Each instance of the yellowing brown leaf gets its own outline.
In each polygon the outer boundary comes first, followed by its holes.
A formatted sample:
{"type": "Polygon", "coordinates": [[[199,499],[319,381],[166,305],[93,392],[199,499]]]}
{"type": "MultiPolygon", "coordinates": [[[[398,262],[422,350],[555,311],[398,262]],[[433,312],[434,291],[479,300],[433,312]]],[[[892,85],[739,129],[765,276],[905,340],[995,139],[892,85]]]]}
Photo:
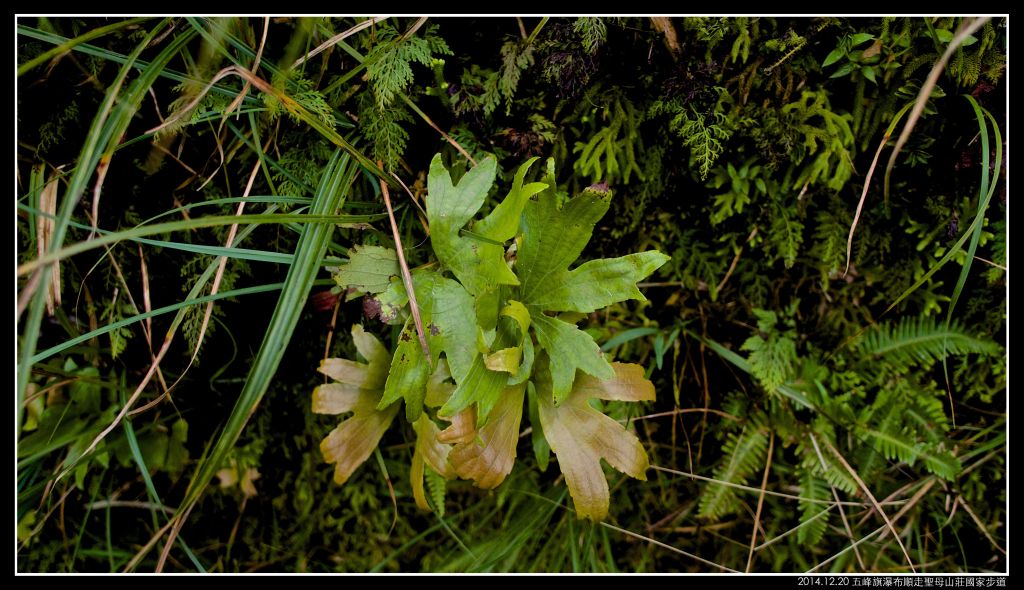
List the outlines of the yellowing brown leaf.
{"type": "Polygon", "coordinates": [[[506,387],[490,414],[487,424],[476,433],[475,437],[454,447],[449,456],[449,461],[459,477],[473,480],[476,486],[485,489],[492,489],[500,485],[511,470],[515,460],[526,384],[506,387]]]}
{"type": "Polygon", "coordinates": [[[371,454],[396,415],[400,405],[396,403],[382,410],[375,409],[383,393],[390,362],[390,354],[374,336],[365,332],[361,326],[355,325],[352,329],[353,340],[358,351],[367,360],[368,364],[337,358],[325,359],[318,370],[339,382],[318,386],[313,393],[312,409],[315,413],[334,414],[353,412],[353,415],[340,424],[321,442],[320,449],[325,461],[329,463],[336,463],[334,481],[342,485],[351,475],[371,454]]]}
{"type": "Polygon", "coordinates": [[[641,480],[646,480],[645,472],[649,465],[646,453],[637,437],[617,422],[590,406],[587,401],[593,398],[622,401],[651,401],[655,399],[653,384],[643,377],[643,367],[634,364],[612,363],[615,375],[612,379],[602,380],[580,373],[565,401],[556,407],[553,402],[551,377],[546,357],[543,362],[538,364],[536,378],[539,416],[544,435],[558,459],[559,466],[566,480],[578,517],[599,521],[607,515],[610,498],[609,488],[601,464],[602,458],[619,471],[641,480]]]}

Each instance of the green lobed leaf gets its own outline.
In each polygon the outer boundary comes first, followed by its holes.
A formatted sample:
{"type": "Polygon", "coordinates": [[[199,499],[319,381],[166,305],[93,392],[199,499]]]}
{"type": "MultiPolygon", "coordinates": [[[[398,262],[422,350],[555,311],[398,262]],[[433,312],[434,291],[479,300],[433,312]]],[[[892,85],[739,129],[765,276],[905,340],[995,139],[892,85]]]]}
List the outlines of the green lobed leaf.
{"type": "Polygon", "coordinates": [[[392,362],[390,374],[379,406],[380,410],[403,397],[406,402],[406,416],[414,422],[421,412],[428,379],[443,351],[453,378],[459,383],[465,380],[478,353],[476,342],[477,329],[473,316],[465,311],[472,307],[472,298],[460,284],[431,271],[421,271],[413,274],[413,283],[432,359],[425,359],[411,320],[407,320],[392,362]]]}
{"type": "Polygon", "coordinates": [[[600,379],[610,379],[615,375],[612,367],[604,357],[595,341],[588,335],[576,327],[561,320],[544,315],[540,310],[531,310],[531,316],[539,345],[548,352],[552,382],[552,391],[556,405],[560,404],[569,395],[578,368],[591,375],[600,379]]]}
{"type": "Polygon", "coordinates": [[[335,280],[340,287],[352,287],[367,293],[380,293],[386,290],[392,284],[392,279],[400,276],[400,271],[395,250],[378,246],[368,245],[357,246],[350,250],[348,262],[340,266],[334,274],[335,280]]]}
{"type": "Polygon", "coordinates": [[[588,190],[560,205],[553,174],[553,165],[549,159],[546,180],[549,185],[536,200],[527,203],[522,218],[522,244],[518,250],[516,269],[521,281],[518,299],[528,308],[539,346],[549,353],[555,403],[561,403],[569,393],[578,368],[597,378],[607,379],[614,375],[611,367],[592,338],[573,325],[547,315],[546,310],[586,313],[626,299],[645,300],[635,284],[670,259],[660,252],[653,251],[612,259],[589,261],[570,271],[569,267],[578,257],[590,239],[596,224],[609,209],[610,192],[588,190]]]}
{"type": "Polygon", "coordinates": [[[615,303],[630,299],[641,301],[647,300],[636,286],[637,282],[648,276],[671,258],[656,250],[610,259],[594,260],[583,264],[572,271],[563,270],[550,277],[550,288],[536,295],[529,303],[549,311],[571,311],[588,313],[615,303]]]}
{"type": "Polygon", "coordinates": [[[521,166],[514,176],[512,187],[503,201],[497,205],[488,216],[474,225],[475,232],[488,238],[502,242],[511,239],[518,231],[522,212],[530,197],[548,188],[547,183],[537,182],[523,185],[526,173],[538,157],[533,157],[521,166]]]}
{"type": "Polygon", "coordinates": [[[428,193],[426,199],[427,218],[430,225],[433,250],[442,264],[453,273],[471,294],[476,295],[493,290],[496,285],[518,285],[519,281],[505,263],[502,246],[460,236],[460,231],[472,218],[484,203],[496,173],[496,161],[490,156],[465,174],[456,186],[453,182],[438,153],[432,160],[428,177],[428,193]]]}

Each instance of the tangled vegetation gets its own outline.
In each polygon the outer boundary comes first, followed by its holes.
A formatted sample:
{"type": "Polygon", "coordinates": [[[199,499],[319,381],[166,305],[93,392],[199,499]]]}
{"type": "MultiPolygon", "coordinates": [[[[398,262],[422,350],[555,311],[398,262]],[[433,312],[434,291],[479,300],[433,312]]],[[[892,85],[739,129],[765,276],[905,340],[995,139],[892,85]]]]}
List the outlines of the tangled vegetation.
{"type": "Polygon", "coordinates": [[[17,567],[19,571],[348,572],[436,571],[978,573],[1007,571],[1006,421],[1007,213],[1005,178],[1006,18],[30,18],[17,24],[17,567]]]}

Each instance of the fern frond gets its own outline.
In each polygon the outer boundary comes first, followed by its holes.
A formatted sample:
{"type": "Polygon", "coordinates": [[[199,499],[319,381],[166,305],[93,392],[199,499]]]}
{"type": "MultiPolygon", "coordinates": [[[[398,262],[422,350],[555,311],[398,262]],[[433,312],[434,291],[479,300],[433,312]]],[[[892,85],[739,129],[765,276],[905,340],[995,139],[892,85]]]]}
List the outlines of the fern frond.
{"type": "Polygon", "coordinates": [[[444,477],[436,472],[428,465],[424,465],[425,484],[430,497],[430,501],[435,512],[439,516],[443,517],[445,514],[445,501],[447,490],[447,483],[444,477]]]}
{"type": "Polygon", "coordinates": [[[955,481],[962,467],[958,459],[948,452],[929,449],[922,443],[916,442],[906,436],[905,433],[897,434],[868,429],[863,432],[875,441],[876,448],[889,460],[898,459],[912,466],[919,458],[923,460],[925,466],[928,471],[949,481],[955,481]]]}
{"type": "Polygon", "coordinates": [[[740,348],[751,352],[749,357],[752,373],[767,390],[771,391],[786,382],[793,371],[797,356],[796,345],[793,340],[780,334],[770,334],[766,340],[759,335],[750,336],[740,348]]]}
{"type": "Polygon", "coordinates": [[[607,28],[603,19],[595,17],[581,17],[576,19],[573,24],[573,30],[582,37],[582,44],[585,50],[591,54],[595,53],[599,47],[607,38],[607,28]]]}
{"type": "MultiPolygon", "coordinates": [[[[767,451],[768,439],[763,431],[748,427],[738,434],[731,434],[723,450],[724,456],[723,461],[714,471],[714,479],[732,483],[743,483],[753,474],[763,467],[767,451]]],[[[701,498],[699,512],[701,516],[713,520],[738,509],[734,488],[723,485],[710,484],[701,498]]]]}
{"type": "MultiPolygon", "coordinates": [[[[800,528],[797,534],[798,541],[803,545],[814,546],[820,542],[827,527],[830,515],[826,504],[801,500],[799,504],[800,512],[800,528]]],[[[800,466],[800,497],[812,500],[831,500],[829,485],[812,470],[802,466],[800,466]]]]}
{"type": "MultiPolygon", "coordinates": [[[[856,481],[831,453],[824,451],[819,455],[812,443],[801,444],[798,450],[801,457],[800,469],[808,471],[824,481],[829,485],[849,494],[856,494],[859,490],[859,486],[856,481]]],[[[828,433],[819,433],[824,436],[828,433]]]]}
{"type": "Polygon", "coordinates": [[[501,74],[497,84],[498,89],[505,100],[506,106],[506,114],[510,113],[515,93],[520,79],[523,72],[528,66],[533,64],[533,45],[522,47],[520,42],[514,41],[508,41],[501,47],[502,63],[501,74]]]}
{"type": "Polygon", "coordinates": [[[873,363],[877,363],[896,371],[904,370],[912,367],[929,365],[947,356],[972,354],[999,355],[1000,347],[994,342],[973,337],[956,321],[952,321],[947,327],[934,317],[916,317],[904,317],[896,324],[889,322],[881,325],[860,341],[857,346],[864,357],[870,357],[873,363]]]}
{"type": "Polygon", "coordinates": [[[768,238],[775,247],[778,256],[782,258],[786,269],[793,267],[803,241],[803,224],[791,215],[791,208],[775,201],[773,211],[768,238]]]}
{"type": "Polygon", "coordinates": [[[1006,226],[1005,219],[999,219],[992,225],[994,236],[992,243],[992,259],[998,266],[992,266],[984,273],[990,285],[1002,279],[1005,273],[1004,269],[1006,265],[1006,226]]]}
{"type": "Polygon", "coordinates": [[[400,123],[412,121],[411,117],[404,106],[397,104],[385,109],[380,109],[367,93],[364,93],[361,102],[359,127],[361,133],[371,144],[374,159],[382,160],[388,170],[394,169],[405,150],[409,136],[400,123]]]}
{"type": "Polygon", "coordinates": [[[436,27],[428,27],[424,36],[398,37],[397,31],[390,27],[384,26],[378,31],[380,41],[366,56],[367,74],[379,109],[383,110],[392,104],[396,94],[401,92],[413,81],[413,72],[410,63],[416,62],[429,67],[433,54],[452,54],[445,42],[435,34],[436,27]]]}

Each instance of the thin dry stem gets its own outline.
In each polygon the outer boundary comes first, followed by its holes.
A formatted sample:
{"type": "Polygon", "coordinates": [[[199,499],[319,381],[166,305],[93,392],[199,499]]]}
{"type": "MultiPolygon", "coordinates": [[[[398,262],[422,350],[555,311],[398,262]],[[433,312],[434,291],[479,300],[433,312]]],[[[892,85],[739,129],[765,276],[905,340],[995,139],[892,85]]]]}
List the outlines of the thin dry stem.
{"type": "Polygon", "coordinates": [[[680,554],[703,563],[731,573],[740,573],[740,572],[719,564],[713,562],[651,538],[610,524],[605,522],[599,522],[600,525],[644,541],[680,554]]]}
{"type": "Polygon", "coordinates": [[[883,519],[899,545],[912,571],[916,573],[913,562],[892,522],[888,517],[880,505],[861,478],[834,446],[825,439],[824,443],[838,459],[855,480],[883,519]]]}
{"type": "MultiPolygon", "coordinates": [[[[840,500],[838,492],[834,485],[830,485],[830,489],[838,508],[845,531],[849,539],[853,542],[854,538],[853,533],[840,500]]],[[[827,472],[827,466],[816,439],[813,433],[809,436],[823,472],[827,472]]],[[[866,571],[866,566],[859,551],[854,544],[853,549],[861,571],[866,571]]]]}
{"type": "Polygon", "coordinates": [[[853,237],[860,218],[872,177],[881,153],[890,138],[889,134],[885,134],[880,142],[868,171],[852,224],[849,232],[847,246],[846,266],[842,277],[846,276],[849,270],[851,259],[853,237]]]}
{"type": "Polygon", "coordinates": [[[720,293],[725,284],[732,275],[743,252],[746,245],[757,235],[759,228],[755,225],[753,229],[745,241],[743,246],[738,249],[725,275],[718,285],[716,286],[715,293],[720,293]]]}
{"type": "Polygon", "coordinates": [[[958,498],[961,504],[972,519],[979,529],[994,547],[1006,557],[1007,552],[999,545],[979,518],[961,494],[958,498]]]}
{"type": "Polygon", "coordinates": [[[293,69],[348,37],[382,20],[390,18],[386,16],[380,16],[378,17],[372,17],[353,26],[339,34],[333,36],[317,47],[305,55],[299,58],[292,64],[291,68],[293,69]]]}
{"type": "Polygon", "coordinates": [[[751,569],[756,543],[758,529],[760,525],[760,519],[772,460],[774,444],[774,432],[772,432],[770,438],[765,468],[764,469],[762,481],[755,514],[753,532],[752,530],[749,552],[745,572],[749,573],[751,569]]]}
{"type": "Polygon", "coordinates": [[[922,113],[941,74],[950,58],[965,39],[990,20],[989,16],[970,21],[967,25],[962,25],[960,30],[951,41],[943,54],[933,67],[921,88],[913,107],[887,163],[885,178],[885,198],[888,199],[888,180],[898,155],[905,144],[922,113]]]}
{"type": "MultiPolygon", "coordinates": [[[[720,485],[757,493],[762,491],[758,488],[702,476],[687,472],[676,470],[655,465],[650,465],[650,468],[668,473],[687,477],[698,480],[711,482],[720,485]]],[[[832,501],[804,497],[796,495],[779,492],[765,490],[764,494],[794,500],[823,505],[832,505],[832,501]]],[[[843,501],[838,504],[849,506],[864,507],[871,507],[872,503],[862,502],[843,501]]],[[[889,502],[883,502],[880,504],[897,505],[902,505],[906,501],[893,501],[889,502]]]]}
{"type": "MultiPolygon", "coordinates": [[[[424,354],[428,361],[431,357],[413,285],[411,274],[404,256],[404,250],[390,200],[389,191],[386,183],[381,180],[380,185],[387,210],[398,257],[403,280],[410,302],[410,307],[418,337],[424,354]]],[[[382,167],[382,162],[378,161],[378,165],[382,167]]]]}

